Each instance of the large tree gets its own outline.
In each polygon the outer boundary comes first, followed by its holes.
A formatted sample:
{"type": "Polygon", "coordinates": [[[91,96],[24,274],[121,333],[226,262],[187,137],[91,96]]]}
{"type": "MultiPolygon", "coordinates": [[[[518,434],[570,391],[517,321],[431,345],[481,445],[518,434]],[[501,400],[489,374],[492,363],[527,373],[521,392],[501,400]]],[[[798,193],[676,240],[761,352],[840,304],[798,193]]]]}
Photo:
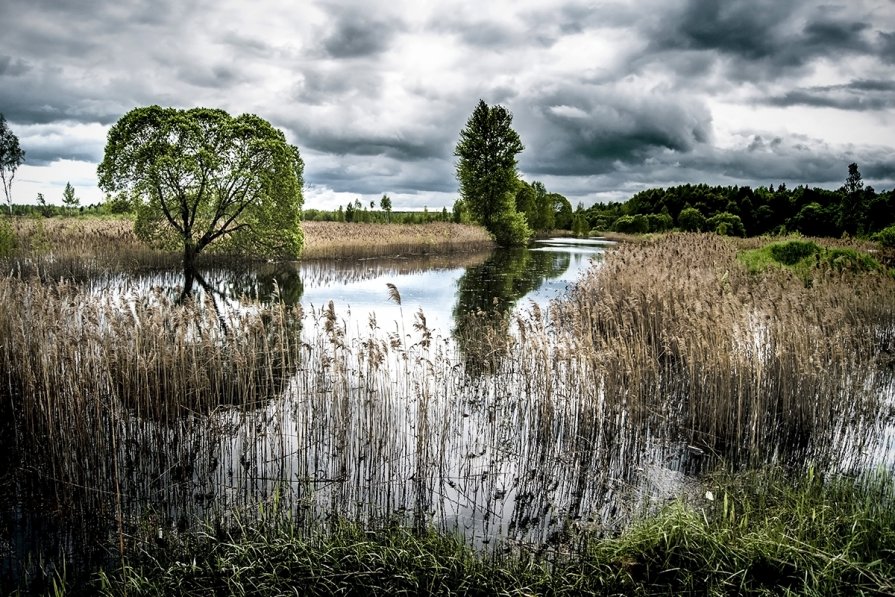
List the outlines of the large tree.
{"type": "Polygon", "coordinates": [[[189,295],[196,275],[196,256],[213,243],[219,249],[244,255],[293,258],[299,255],[302,245],[300,222],[302,201],[303,164],[297,148],[287,143],[283,133],[262,118],[249,114],[232,117],[222,110],[202,108],[184,110],[152,106],[131,110],[110,129],[103,161],[98,168],[99,187],[108,193],[124,191],[137,200],[135,231],[140,238],[158,248],[182,249],[185,277],[184,296],[189,295]]]}
{"type": "Polygon", "coordinates": [[[454,154],[458,159],[456,171],[460,186],[460,195],[473,218],[487,228],[501,245],[516,245],[524,243],[532,235],[523,215],[516,211],[515,195],[519,185],[516,155],[524,149],[519,136],[512,128],[512,114],[505,108],[498,105],[492,107],[480,100],[461,133],[454,154]]]}
{"type": "Polygon", "coordinates": [[[12,184],[17,168],[24,162],[25,156],[25,152],[20,148],[18,139],[8,126],[4,115],[0,112],[0,180],[10,213],[12,213],[12,184]]]}

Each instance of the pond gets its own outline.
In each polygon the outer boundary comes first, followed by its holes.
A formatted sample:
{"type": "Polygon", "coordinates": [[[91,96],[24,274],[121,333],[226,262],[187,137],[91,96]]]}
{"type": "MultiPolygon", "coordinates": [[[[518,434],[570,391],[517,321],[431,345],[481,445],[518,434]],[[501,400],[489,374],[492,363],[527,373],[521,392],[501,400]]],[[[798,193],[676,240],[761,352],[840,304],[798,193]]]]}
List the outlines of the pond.
{"type": "MultiPolygon", "coordinates": [[[[3,572],[19,570],[24,561],[58,563],[114,555],[118,542],[147,530],[161,542],[204,521],[222,525],[236,516],[252,518],[274,509],[288,513],[307,533],[345,519],[373,525],[390,521],[462,534],[476,548],[556,547],[572,543],[579,532],[611,533],[625,527],[636,513],[671,499],[705,499],[698,475],[729,454],[713,454],[670,417],[635,412],[624,400],[609,399],[594,364],[568,348],[551,344],[550,301],[561,298],[589,267],[598,267],[607,242],[551,239],[527,248],[473,255],[267,265],[247,271],[213,270],[202,272],[207,283],[198,300],[209,300],[236,338],[252,296],[266,303],[289,305],[302,315],[293,333],[298,357],[270,367],[277,390],[259,400],[226,399],[203,407],[154,409],[115,393],[115,386],[99,385],[95,394],[82,390],[89,415],[82,421],[84,441],[73,445],[74,455],[5,472],[3,532],[0,536],[3,572]]],[[[841,428],[802,444],[771,443],[759,462],[817,459],[850,469],[895,463],[891,420],[842,421],[841,428]]],[[[131,327],[149,326],[146,313],[179,294],[177,271],[107,275],[88,283],[93,301],[111,300],[134,312],[131,327]]],[[[221,353],[232,367],[254,354],[224,347],[221,353]]],[[[882,377],[866,389],[892,396],[892,380],[882,377]]],[[[148,350],[134,371],[150,377],[155,366],[148,350]]],[[[196,346],[215,347],[206,330],[197,330],[196,346]]],[[[83,360],[105,347],[85,338],[83,360]]],[[[152,387],[153,398],[165,403],[164,387],[152,387]]],[[[275,327],[264,320],[257,327],[262,337],[275,327]]]]}

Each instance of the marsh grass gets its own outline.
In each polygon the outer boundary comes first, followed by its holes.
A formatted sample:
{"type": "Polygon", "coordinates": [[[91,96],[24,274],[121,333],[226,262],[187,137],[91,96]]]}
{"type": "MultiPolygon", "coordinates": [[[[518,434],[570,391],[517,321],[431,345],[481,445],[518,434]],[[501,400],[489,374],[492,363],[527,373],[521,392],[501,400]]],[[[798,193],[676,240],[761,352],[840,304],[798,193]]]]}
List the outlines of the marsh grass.
{"type": "Polygon", "coordinates": [[[891,411],[880,399],[892,373],[882,366],[894,349],[895,314],[891,302],[895,281],[883,271],[834,267],[830,261],[820,263],[808,288],[796,273],[783,269],[769,269],[754,275],[737,261],[737,243],[719,236],[675,234],[662,237],[647,245],[625,245],[606,259],[600,270],[587,277],[551,315],[566,334],[566,341],[587,359],[594,371],[592,383],[599,386],[607,404],[653,426],[682,422],[689,443],[737,461],[745,454],[765,462],[771,455],[803,454],[807,447],[825,442],[854,421],[891,411]]]}
{"type": "MultiPolygon", "coordinates": [[[[214,311],[198,303],[176,305],[162,293],[137,294],[125,287],[98,297],[82,285],[19,275],[0,278],[0,398],[12,421],[12,473],[25,512],[79,528],[134,569],[129,588],[140,584],[134,552],[145,548],[146,530],[175,554],[180,540],[196,542],[196,559],[160,567],[175,578],[194,573],[210,582],[227,582],[257,564],[263,578],[315,579],[272,566],[278,556],[262,557],[267,540],[296,566],[314,566],[313,552],[336,554],[319,564],[330,582],[382,582],[385,590],[441,589],[462,574],[506,578],[508,592],[589,590],[608,577],[625,589],[646,578],[664,588],[691,587],[715,565],[695,562],[685,577],[675,558],[717,560],[717,591],[738,587],[743,567],[758,560],[736,560],[712,533],[718,502],[660,510],[665,496],[687,494],[695,476],[723,461],[733,471],[773,463],[798,472],[809,458],[824,475],[863,469],[886,456],[877,444],[893,418],[891,354],[895,353],[895,287],[886,273],[819,265],[810,289],[792,271],[774,268],[754,275],[737,261],[738,242],[711,235],[671,235],[615,249],[560,302],[501,315],[481,311],[463,328],[464,342],[429,327],[425,312],[417,311],[410,322],[355,321],[333,302],[312,309],[247,298],[229,312],[226,331],[214,311]],[[669,519],[629,548],[595,539],[618,536],[642,512],[669,519]],[[412,575],[440,569],[424,550],[457,554],[462,561],[440,580],[412,575]],[[470,549],[504,551],[526,555],[500,561],[482,574],[470,549]],[[270,510],[288,512],[289,527],[268,526],[270,510]],[[338,551],[369,540],[363,559],[338,551]],[[288,537],[318,546],[291,554],[288,537]],[[366,562],[393,562],[367,578],[366,562]],[[590,564],[593,546],[616,551],[590,564]],[[550,576],[565,563],[579,576],[550,576]],[[220,531],[194,534],[205,519],[220,531]],[[434,529],[430,544],[413,543],[434,529]],[[660,482],[662,472],[679,475],[660,482]]],[[[742,523],[736,512],[749,512],[749,525],[763,515],[732,488],[720,519],[742,523]]],[[[245,584],[247,592],[263,592],[264,584],[245,584]]]]}
{"type": "Polygon", "coordinates": [[[879,472],[857,479],[835,476],[821,479],[811,469],[794,479],[779,470],[765,469],[732,475],[723,472],[709,480],[715,499],[690,503],[678,500],[634,523],[631,527],[613,538],[579,534],[577,551],[532,552],[524,548],[483,553],[474,551],[458,536],[427,529],[417,532],[397,523],[372,529],[341,520],[326,533],[307,535],[297,530],[289,514],[273,512],[264,521],[238,522],[226,529],[209,527],[162,545],[150,540],[121,568],[102,573],[97,582],[104,594],[160,595],[249,594],[283,594],[292,592],[309,595],[356,594],[570,595],[591,594],[763,594],[785,591],[791,594],[889,594],[895,590],[895,487],[891,475],[879,472]]]}
{"type": "Polygon", "coordinates": [[[860,272],[882,270],[880,263],[867,252],[848,246],[823,246],[812,240],[800,239],[793,239],[783,241],[773,242],[756,248],[739,251],[738,259],[752,273],[760,273],[772,267],[788,268],[794,272],[809,286],[813,282],[814,273],[819,269],[830,268],[840,271],[845,270],[860,272]]]}

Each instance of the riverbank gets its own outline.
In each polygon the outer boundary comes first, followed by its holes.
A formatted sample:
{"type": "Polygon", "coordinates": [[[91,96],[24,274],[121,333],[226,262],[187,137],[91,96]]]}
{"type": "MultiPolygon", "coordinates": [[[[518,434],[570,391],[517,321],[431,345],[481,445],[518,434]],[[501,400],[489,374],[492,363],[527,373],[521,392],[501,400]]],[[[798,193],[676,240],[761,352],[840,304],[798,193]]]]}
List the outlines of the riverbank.
{"type": "Polygon", "coordinates": [[[106,595],[300,594],[305,595],[362,594],[370,595],[425,594],[459,595],[706,594],[763,594],[785,590],[790,594],[891,594],[895,589],[895,494],[892,474],[874,473],[859,479],[816,475],[812,469],[792,480],[782,470],[768,470],[707,479],[705,494],[689,501],[679,499],[648,515],[617,536],[604,537],[569,520],[565,548],[502,544],[483,555],[453,535],[395,525],[372,530],[337,521],[327,532],[303,536],[288,512],[270,512],[267,519],[160,540],[156,535],[142,537],[139,552],[120,567],[103,573],[97,587],[106,595]]]}
{"type": "MultiPolygon", "coordinates": [[[[492,249],[496,245],[483,227],[449,222],[433,222],[418,224],[397,224],[322,222],[307,221],[302,223],[304,242],[301,259],[348,259],[470,252],[492,249]]],[[[30,257],[39,257],[53,253],[54,261],[71,261],[88,257],[100,258],[106,267],[121,267],[130,264],[164,267],[178,262],[182,257],[179,251],[164,252],[147,248],[134,234],[133,221],[125,218],[57,217],[53,218],[16,218],[11,221],[14,238],[14,254],[30,257]]],[[[209,253],[203,256],[207,262],[222,258],[209,253]]]]}

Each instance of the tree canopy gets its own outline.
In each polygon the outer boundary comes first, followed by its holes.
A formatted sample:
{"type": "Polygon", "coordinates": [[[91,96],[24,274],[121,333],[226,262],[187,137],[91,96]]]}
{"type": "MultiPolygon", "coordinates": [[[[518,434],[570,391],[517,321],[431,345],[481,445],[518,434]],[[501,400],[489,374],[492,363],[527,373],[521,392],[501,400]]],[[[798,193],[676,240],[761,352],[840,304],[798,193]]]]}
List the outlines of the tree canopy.
{"type": "Polygon", "coordinates": [[[0,112],[0,180],[10,213],[12,213],[12,187],[13,181],[17,168],[24,162],[25,156],[25,152],[20,148],[18,138],[9,127],[3,114],[0,112]]]}
{"type": "Polygon", "coordinates": [[[516,193],[520,185],[518,176],[516,155],[524,149],[518,134],[512,128],[512,114],[505,108],[498,105],[493,107],[480,100],[461,133],[454,154],[458,159],[456,171],[460,187],[460,194],[471,216],[492,233],[500,245],[518,245],[527,241],[531,233],[524,216],[516,210],[516,193]]]}
{"type": "Polygon", "coordinates": [[[198,108],[185,110],[152,106],[130,110],[109,131],[103,162],[98,167],[99,187],[108,193],[127,192],[138,204],[135,231],[140,238],[156,247],[170,249],[181,247],[184,252],[184,268],[189,276],[195,273],[195,256],[213,243],[221,250],[245,255],[294,258],[299,255],[302,245],[300,222],[302,201],[303,164],[297,148],[287,143],[284,134],[259,116],[248,114],[233,117],[219,109],[198,108]]]}
{"type": "Polygon", "coordinates": [[[753,187],[746,186],[712,186],[705,184],[688,184],[667,188],[654,188],[640,191],[624,203],[595,204],[586,210],[587,222],[594,228],[624,232],[658,232],[672,228],[688,231],[707,231],[739,236],[751,236],[797,232],[805,235],[838,237],[844,235],[872,236],[895,224],[895,190],[878,192],[864,183],[857,164],[848,164],[848,174],[843,185],[836,190],[800,186],[788,188],[785,184],[753,187]]]}

